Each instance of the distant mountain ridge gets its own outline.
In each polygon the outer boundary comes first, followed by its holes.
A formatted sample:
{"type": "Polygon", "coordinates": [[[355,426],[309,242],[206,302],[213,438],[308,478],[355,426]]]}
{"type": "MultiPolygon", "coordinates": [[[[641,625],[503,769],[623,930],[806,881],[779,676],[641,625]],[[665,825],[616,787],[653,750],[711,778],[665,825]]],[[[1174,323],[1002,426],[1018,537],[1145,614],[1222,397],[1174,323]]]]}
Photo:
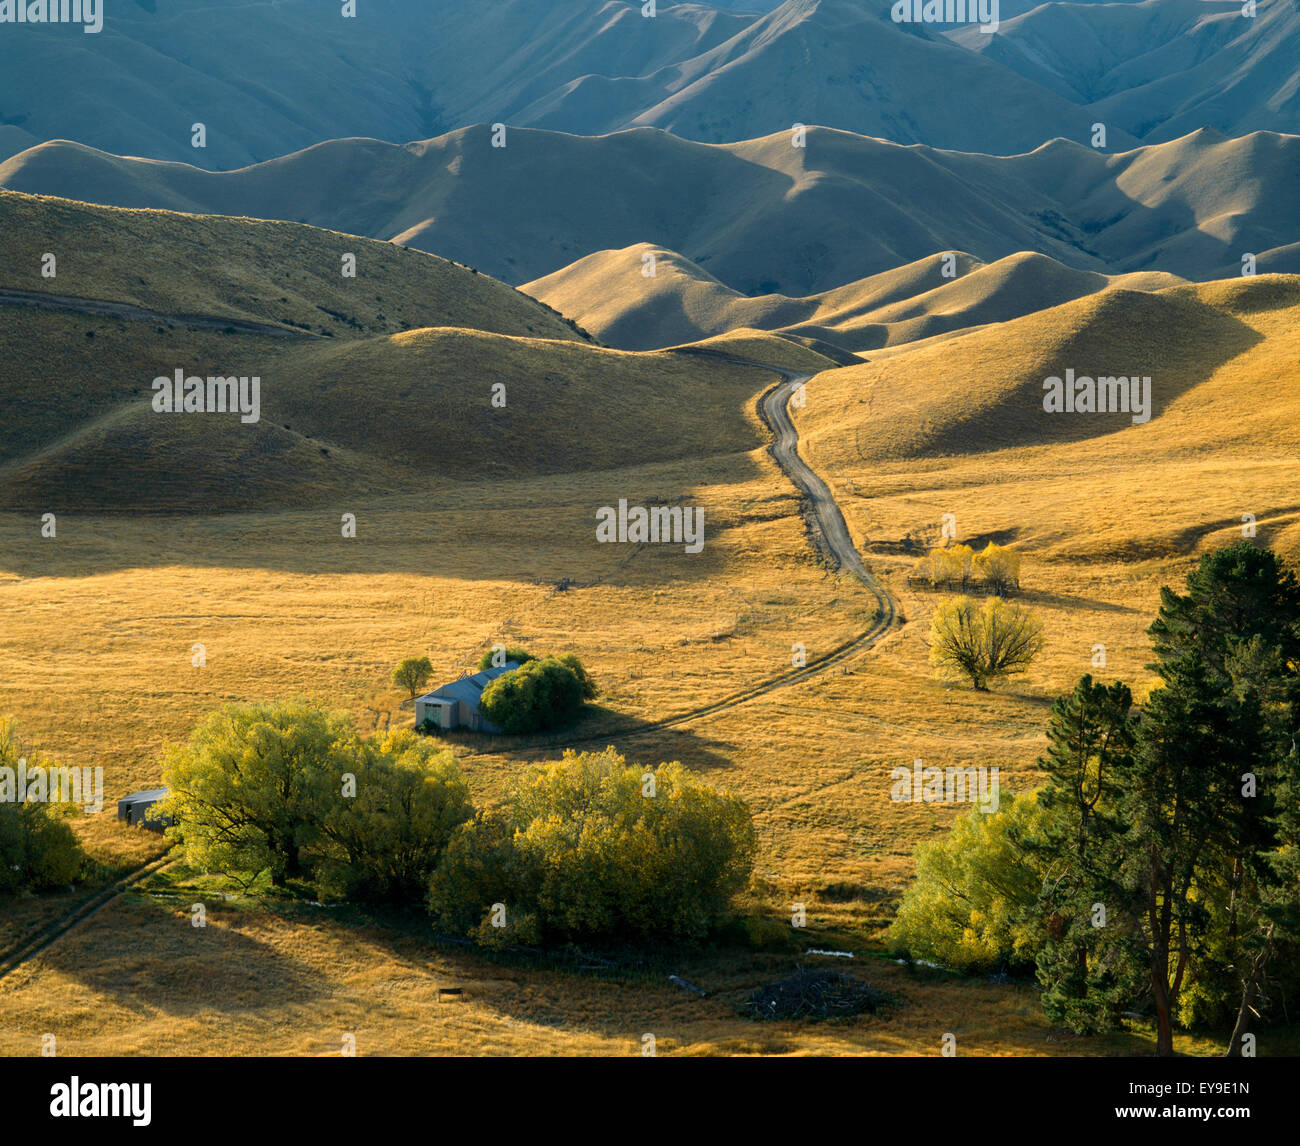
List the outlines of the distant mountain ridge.
{"type": "Polygon", "coordinates": [[[650,125],[702,142],[733,142],[811,122],[900,142],[1001,154],[1028,152],[1055,136],[1087,143],[1095,121],[1107,124],[1109,151],[1178,137],[1203,125],[1235,136],[1258,130],[1300,131],[1300,106],[1291,72],[1300,52],[1300,15],[1291,4],[1263,3],[1255,20],[1241,18],[1236,0],[1150,0],[1137,4],[1052,3],[1020,15],[1032,0],[1005,0],[998,33],[891,21],[889,0],[788,0],[784,3],[660,4],[651,19],[637,0],[365,0],[354,19],[342,18],[337,4],[271,0],[232,5],[206,0],[125,0],[109,9],[101,35],[71,35],[65,26],[10,28],[0,80],[0,158],[52,139],[71,139],[109,152],[189,162],[212,171],[244,167],[338,137],[363,136],[402,144],[482,122],[591,135],[650,125]],[[196,123],[207,130],[203,149],[191,146],[196,123]],[[87,100],[50,93],[94,92],[87,100]]]}
{"type": "Polygon", "coordinates": [[[240,171],[213,174],[185,165],[116,157],[67,141],[41,145],[0,164],[0,188],[125,206],[286,220],[410,245],[474,267],[514,285],[538,280],[595,253],[646,243],[680,254],[741,295],[809,296],[946,251],[964,251],[987,264],[1022,251],[1035,251],[1075,269],[1110,274],[1159,270],[1197,281],[1240,275],[1244,255],[1254,255],[1260,273],[1300,271],[1300,137],[1265,133],[1229,140],[1209,131],[1113,156],[1059,139],[1022,156],[996,157],[897,144],[822,128],[809,129],[806,147],[794,148],[787,133],[725,146],[703,145],[648,128],[594,138],[531,130],[511,130],[506,148],[493,148],[491,128],[483,125],[402,147],[371,140],[339,140],[240,171]]]}
{"type": "Polygon", "coordinates": [[[1300,57],[1300,6],[1290,0],[1259,3],[1254,16],[1246,16],[1239,0],[1144,0],[1140,3],[1095,5],[1085,9],[1070,3],[1046,3],[1003,23],[996,36],[980,35],[970,28],[952,32],[950,38],[1064,98],[1087,107],[1095,120],[1150,142],[1167,141],[1206,126],[1228,135],[1242,135],[1261,128],[1295,132],[1300,118],[1300,87],[1295,76],[1300,57]]]}

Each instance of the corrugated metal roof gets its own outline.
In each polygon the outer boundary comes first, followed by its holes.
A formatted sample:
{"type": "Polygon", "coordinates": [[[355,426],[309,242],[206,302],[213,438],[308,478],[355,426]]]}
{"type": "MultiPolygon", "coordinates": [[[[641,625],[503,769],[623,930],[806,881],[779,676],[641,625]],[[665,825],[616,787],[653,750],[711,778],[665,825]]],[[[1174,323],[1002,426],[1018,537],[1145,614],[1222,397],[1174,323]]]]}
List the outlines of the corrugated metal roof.
{"type": "Polygon", "coordinates": [[[122,798],[119,803],[129,802],[134,803],[144,802],[149,803],[156,802],[164,797],[169,793],[166,787],[155,789],[142,791],[134,793],[122,798]]]}
{"type": "Polygon", "coordinates": [[[418,699],[426,702],[439,699],[450,698],[464,701],[476,707],[486,686],[493,680],[520,667],[518,662],[511,661],[500,667],[493,667],[444,685],[418,699]]]}

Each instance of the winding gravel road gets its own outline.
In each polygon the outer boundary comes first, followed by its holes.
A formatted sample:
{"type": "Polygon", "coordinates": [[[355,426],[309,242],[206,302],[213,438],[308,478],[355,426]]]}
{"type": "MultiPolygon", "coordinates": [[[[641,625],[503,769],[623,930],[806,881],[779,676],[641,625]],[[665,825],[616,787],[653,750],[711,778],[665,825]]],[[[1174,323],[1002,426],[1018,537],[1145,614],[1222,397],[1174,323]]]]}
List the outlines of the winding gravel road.
{"type": "Polygon", "coordinates": [[[762,397],[760,404],[762,415],[776,437],[769,450],[778,464],[796,486],[808,497],[812,511],[828,548],[840,567],[848,570],[874,592],[884,609],[888,596],[867,571],[852,540],[844,518],[828,486],[798,454],[798,434],[790,414],[789,403],[795,392],[813,376],[778,370],[786,379],[762,397]]]}
{"type": "MultiPolygon", "coordinates": [[[[877,600],[877,614],[871,628],[824,655],[809,660],[807,664],[701,707],[624,731],[612,730],[577,739],[564,738],[564,746],[617,740],[643,735],[707,717],[772,692],[809,679],[873,646],[896,625],[897,611],[894,599],[866,568],[850,536],[845,519],[828,486],[798,454],[798,434],[789,412],[789,403],[796,390],[813,377],[763,363],[737,359],[714,351],[691,351],[697,355],[724,359],[734,364],[757,367],[780,375],[783,381],[759,398],[758,411],[775,436],[769,451],[780,468],[807,499],[815,522],[836,565],[854,575],[877,600]]],[[[489,749],[505,756],[535,750],[536,743],[520,749],[489,749]]]]}

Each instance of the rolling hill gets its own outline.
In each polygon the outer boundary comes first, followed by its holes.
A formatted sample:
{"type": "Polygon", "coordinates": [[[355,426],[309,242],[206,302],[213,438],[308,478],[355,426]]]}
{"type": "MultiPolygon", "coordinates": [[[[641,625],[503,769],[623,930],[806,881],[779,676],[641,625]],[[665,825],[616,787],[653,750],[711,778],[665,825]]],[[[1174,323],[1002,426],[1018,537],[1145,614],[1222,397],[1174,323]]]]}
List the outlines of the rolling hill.
{"type": "Polygon", "coordinates": [[[1115,288],[936,344],[904,347],[865,364],[825,373],[809,384],[806,408],[795,413],[811,460],[850,502],[849,521],[858,537],[889,552],[907,538],[936,544],[941,513],[955,512],[961,538],[1011,540],[1043,562],[1128,562],[1170,557],[1241,538],[1243,514],[1253,515],[1263,542],[1300,556],[1300,500],[1295,495],[1300,432],[1296,401],[1300,377],[1300,276],[1271,276],[1176,286],[1150,294],[1115,288]],[[1128,412],[1047,412],[1044,382],[1069,370],[1080,376],[1143,376],[1151,378],[1147,421],[1128,412]]]}
{"type": "Polygon", "coordinates": [[[1260,272],[1295,272],[1300,210],[1292,191],[1300,181],[1300,137],[1262,132],[1232,140],[1208,131],[1114,155],[1058,139],[1022,156],[999,157],[895,144],[829,129],[811,129],[801,149],[785,133],[736,144],[708,146],[648,128],[593,138],[530,130],[511,130],[506,148],[493,148],[490,127],[476,127],[403,147],[370,140],[338,140],[239,171],[216,174],[185,165],[116,157],[68,141],[41,145],[0,164],[0,188],[136,207],[290,220],[430,250],[514,284],[536,281],[594,253],[648,243],[679,254],[740,294],[812,295],[946,251],[964,251],[987,264],[1022,251],[1036,251],[1076,269],[1111,274],[1157,270],[1198,281],[1240,273],[1242,254],[1255,253],[1260,272]]]}
{"type": "Polygon", "coordinates": [[[758,417],[746,404],[766,376],[727,363],[671,354],[638,355],[592,346],[555,313],[503,283],[423,253],[294,224],[114,209],[6,193],[0,196],[0,316],[0,368],[10,412],[0,430],[0,508],[57,513],[144,512],[187,514],[307,506],[429,488],[430,483],[587,472],[694,456],[698,452],[754,449],[758,417]],[[247,422],[234,412],[168,413],[154,408],[154,380],[181,370],[185,376],[259,379],[259,408],[247,422]],[[730,416],[701,422],[687,415],[703,384],[713,389],[730,416]],[[41,252],[60,252],[56,278],[41,279],[41,252]],[[358,277],[340,274],[340,250],[357,254],[358,277]]]}
{"type": "Polygon", "coordinates": [[[749,370],[681,355],[633,355],[568,343],[436,328],[374,338],[279,345],[254,337],[164,331],[143,325],[107,323],[59,314],[26,312],[6,321],[4,366],[8,396],[26,412],[10,420],[0,438],[0,509],[38,512],[199,514],[299,508],[435,489],[438,480],[469,481],[596,471],[757,446],[757,427],[745,404],[765,378],[749,370]],[[246,425],[237,414],[156,413],[151,382],[178,369],[189,375],[260,378],[260,420],[246,425]],[[703,424],[682,414],[705,383],[732,400],[733,416],[703,424]],[[48,392],[52,361],[59,361],[60,389],[52,402],[48,392]],[[496,384],[505,386],[506,408],[492,406],[496,384]]]}
{"type": "Polygon", "coordinates": [[[856,353],[915,341],[973,326],[1005,321],[1088,294],[1121,286],[1139,290],[1159,289],[1182,281],[1175,276],[1151,272],[1116,277],[1072,269],[1044,256],[1025,251],[988,264],[958,251],[950,261],[937,255],[809,297],[789,298],[775,293],[750,297],[739,294],[684,257],[643,244],[617,251],[600,252],[520,289],[581,323],[605,344],[627,350],[654,349],[709,337],[743,326],[818,339],[856,353]],[[647,256],[654,256],[654,276],[643,275],[647,256]],[[945,278],[945,263],[953,272],[945,278]]]}
{"type": "Polygon", "coordinates": [[[390,333],[423,326],[457,326],[499,334],[575,340],[585,338],[569,322],[529,296],[439,257],[385,243],[288,223],[103,207],[70,200],[0,191],[0,289],[111,302],[171,316],[199,315],[267,325],[325,336],[390,333]],[[52,278],[43,273],[46,255],[54,255],[52,278]],[[355,259],[354,276],[345,275],[345,256],[355,259]]]}

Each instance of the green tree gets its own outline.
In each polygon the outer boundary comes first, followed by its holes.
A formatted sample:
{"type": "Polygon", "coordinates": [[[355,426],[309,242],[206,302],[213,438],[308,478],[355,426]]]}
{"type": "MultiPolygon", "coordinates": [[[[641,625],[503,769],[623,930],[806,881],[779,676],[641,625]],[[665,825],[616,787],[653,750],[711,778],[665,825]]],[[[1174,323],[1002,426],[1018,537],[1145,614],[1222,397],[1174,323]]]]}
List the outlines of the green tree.
{"type": "Polygon", "coordinates": [[[306,852],[318,841],[321,804],[355,765],[357,740],[350,718],[306,703],[232,705],[200,722],[186,744],[169,749],[164,761],[163,781],[170,793],[158,809],[176,821],[167,834],[181,843],[187,862],[200,869],[253,878],[268,870],[274,887],[307,875],[306,852]]]}
{"type": "Polygon", "coordinates": [[[572,668],[554,657],[532,660],[517,669],[499,676],[484,689],[479,702],[480,711],[484,717],[507,733],[517,734],[562,727],[571,723],[581,711],[584,700],[584,685],[572,668]]]}
{"type": "Polygon", "coordinates": [[[1226,862],[1230,834],[1224,817],[1235,788],[1231,712],[1211,687],[1203,661],[1197,656],[1179,665],[1164,686],[1153,691],[1143,714],[1138,750],[1125,774],[1118,815],[1126,825],[1119,870],[1120,905],[1128,914],[1130,934],[1148,970],[1157,1023],[1157,1054],[1172,1055],[1172,1029],[1181,995],[1208,923],[1207,903],[1197,893],[1226,862]]]}
{"type": "Polygon", "coordinates": [[[561,664],[570,669],[577,678],[581,686],[584,700],[592,700],[598,697],[599,689],[578,657],[574,654],[564,654],[556,658],[561,664]]]}
{"type": "Polygon", "coordinates": [[[433,667],[428,657],[410,657],[401,661],[392,672],[393,683],[408,690],[412,699],[422,692],[432,677],[433,667]]]}
{"type": "Polygon", "coordinates": [[[17,774],[20,767],[51,769],[57,766],[51,760],[23,748],[15,723],[7,718],[0,718],[0,895],[14,895],[27,892],[43,892],[66,888],[80,876],[85,866],[86,856],[69,821],[82,812],[74,805],[57,802],[35,802],[29,799],[17,801],[17,774]]]}
{"type": "Polygon", "coordinates": [[[518,647],[501,649],[498,645],[483,652],[478,664],[478,671],[485,671],[494,667],[501,667],[510,662],[514,662],[521,666],[536,659],[533,654],[522,648],[518,647]]]}
{"type": "Polygon", "coordinates": [[[1288,878],[1289,812],[1282,804],[1295,778],[1291,743],[1296,734],[1297,664],[1300,659],[1300,594],[1294,577],[1270,551],[1242,543],[1204,556],[1181,595],[1165,587],[1160,611],[1151,629],[1162,686],[1153,691],[1140,726],[1138,749],[1123,781],[1120,815],[1126,826],[1120,871],[1133,937],[1149,969],[1159,1054],[1172,1054],[1172,1030],[1190,984],[1199,984],[1199,1005],[1214,1010],[1216,984],[1230,970],[1240,1002],[1234,1040],[1245,1032],[1266,967],[1279,943],[1293,934],[1297,886],[1288,878]]]}
{"type": "Polygon", "coordinates": [[[887,939],[895,952],[929,960],[963,972],[987,972],[1001,968],[1020,969],[1031,967],[1040,941],[1034,917],[1042,876],[1043,857],[1022,842],[1036,833],[1043,814],[1033,793],[1023,793],[1004,800],[998,813],[985,813],[976,808],[955,820],[947,836],[920,845],[916,852],[916,877],[903,896],[887,939]]]}
{"type": "Polygon", "coordinates": [[[1277,649],[1281,664],[1293,671],[1300,660],[1300,593],[1294,573],[1283,564],[1276,554],[1245,541],[1204,555],[1188,578],[1184,595],[1168,587],[1162,588],[1160,612],[1149,630],[1159,663],[1172,666],[1196,650],[1202,655],[1213,680],[1223,685],[1231,678],[1229,662],[1240,647],[1258,636],[1265,647],[1277,649]]]}
{"type": "Polygon", "coordinates": [[[13,895],[25,892],[43,892],[65,889],[80,877],[87,861],[76,834],[67,821],[80,812],[74,805],[23,803],[0,803],[0,895],[13,895]]]}
{"type": "Polygon", "coordinates": [[[1245,900],[1236,918],[1240,923],[1240,936],[1230,967],[1240,991],[1235,1018],[1227,1049],[1228,1056],[1241,1056],[1244,1052],[1244,1041],[1255,1019],[1266,1012],[1269,987],[1274,985],[1283,999],[1300,996],[1300,754],[1293,740],[1291,749],[1284,754],[1272,826],[1274,830],[1273,847],[1259,856],[1259,878],[1253,900],[1245,900]]]}
{"type": "Polygon", "coordinates": [[[1106,687],[1085,674],[1071,693],[1055,701],[1048,726],[1049,753],[1038,762],[1050,779],[1038,797],[1044,811],[1039,832],[1027,842],[1045,860],[1038,910],[1044,925],[1044,940],[1036,961],[1045,1015],[1054,1022],[1064,1022],[1080,1034],[1111,1029],[1119,1024],[1121,1012],[1143,993],[1142,968],[1127,945],[1106,927],[1108,906],[1115,908],[1113,873],[1118,862],[1122,826],[1116,817],[1121,775],[1131,766],[1136,736],[1130,689],[1120,682],[1106,687]]]}
{"type": "Polygon", "coordinates": [[[1164,588],[1160,613],[1150,629],[1162,679],[1182,682],[1202,671],[1205,689],[1220,700],[1226,725],[1216,763],[1225,773],[1216,849],[1208,850],[1197,898],[1206,910],[1201,969],[1191,993],[1190,1021],[1235,1022],[1228,1053],[1241,1053],[1242,1038],[1257,1015],[1276,952],[1300,937],[1300,882],[1293,864],[1300,837],[1296,821],[1297,759],[1295,746],[1300,705],[1300,585],[1274,552],[1243,542],[1205,555],[1188,579],[1183,595],[1164,588]]]}
{"type": "Polygon", "coordinates": [[[360,741],[349,775],[320,810],[320,887],[337,896],[365,902],[418,903],[424,899],[430,877],[456,828],[474,816],[470,793],[452,753],[438,750],[409,730],[392,730],[380,741],[360,741]]]}
{"type": "Polygon", "coordinates": [[[520,777],[503,809],[459,829],[431,881],[430,908],[442,929],[483,939],[505,931],[518,940],[546,942],[585,939],[700,939],[730,913],[732,898],[749,882],[756,846],[750,811],[740,800],[702,785],[677,762],[650,770],[630,765],[611,748],[600,754],[567,752],[560,763],[532,768],[520,777]],[[492,928],[495,904],[504,907],[504,927],[492,928]]]}
{"type": "Polygon", "coordinates": [[[1028,610],[997,597],[990,597],[980,609],[970,597],[942,601],[933,614],[930,635],[931,662],[941,674],[966,677],[977,691],[987,691],[990,681],[1025,671],[1043,647],[1042,624],[1028,610]]]}

